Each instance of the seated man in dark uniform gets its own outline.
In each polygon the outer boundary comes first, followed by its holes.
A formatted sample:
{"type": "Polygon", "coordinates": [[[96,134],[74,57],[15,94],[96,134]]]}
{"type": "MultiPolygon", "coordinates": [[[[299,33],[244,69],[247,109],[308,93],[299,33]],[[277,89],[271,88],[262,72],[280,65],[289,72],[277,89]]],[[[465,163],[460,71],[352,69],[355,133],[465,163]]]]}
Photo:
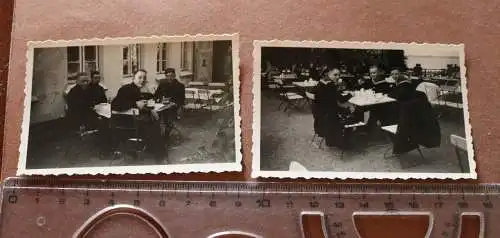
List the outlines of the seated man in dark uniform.
{"type": "Polygon", "coordinates": [[[161,80],[157,89],[155,92],[154,97],[157,102],[161,102],[165,100],[169,100],[171,102],[175,103],[176,117],[179,117],[183,106],[185,102],[185,86],[176,79],[175,69],[171,68],[167,68],[165,71],[165,79],[161,80]]]}
{"type": "Polygon", "coordinates": [[[104,85],[102,85],[100,81],[101,79],[100,73],[97,71],[92,71],[90,74],[90,79],[89,90],[91,90],[92,100],[93,100],[95,104],[104,103],[108,102],[107,101],[106,95],[105,93],[107,89],[104,85]]]}
{"type": "Polygon", "coordinates": [[[102,88],[96,87],[92,84],[88,73],[79,73],[76,85],[67,93],[66,98],[68,107],[67,114],[70,124],[70,130],[79,130],[80,135],[98,132],[99,136],[99,144],[101,156],[110,153],[111,149],[109,146],[109,128],[106,120],[98,115],[94,110],[94,106],[98,104],[107,102],[104,92],[102,88]]]}
{"type": "Polygon", "coordinates": [[[124,85],[120,88],[116,96],[111,104],[111,110],[121,112],[133,109],[138,109],[139,111],[137,127],[140,137],[145,140],[147,146],[153,154],[157,163],[165,163],[165,158],[166,152],[164,140],[162,138],[160,130],[159,118],[156,112],[152,109],[147,107],[147,102],[148,98],[141,92],[141,88],[143,88],[146,82],[146,70],[141,69],[134,73],[134,74],[132,83],[124,85]]]}
{"type": "Polygon", "coordinates": [[[399,70],[395,69],[391,71],[391,78],[396,82],[396,86],[388,93],[389,97],[393,98],[399,101],[403,101],[407,100],[413,96],[416,89],[416,85],[415,84],[411,82],[411,80],[401,75],[400,76],[399,70]]]}
{"type": "MultiPolygon", "coordinates": [[[[377,93],[388,94],[394,86],[394,84],[386,80],[384,76],[380,72],[377,66],[374,65],[369,68],[369,79],[360,79],[359,83],[359,87],[365,89],[371,89],[377,93]]],[[[387,111],[391,111],[390,110],[391,105],[380,105],[370,111],[370,118],[368,122],[369,125],[368,128],[373,129],[377,128],[379,126],[376,124],[386,125],[390,121],[392,121],[388,119],[387,111]]]]}
{"type": "Polygon", "coordinates": [[[95,98],[93,89],[90,86],[90,78],[88,73],[80,72],[77,77],[77,82],[75,86],[70,90],[66,96],[67,106],[68,106],[67,113],[67,119],[69,119],[70,127],[73,129],[85,130],[96,129],[99,125],[98,120],[98,116],[93,109],[95,105],[100,104],[98,103],[102,102],[95,98]]]}
{"type": "Polygon", "coordinates": [[[410,79],[400,75],[399,70],[393,69],[391,72],[391,79],[396,82],[396,86],[392,88],[388,95],[390,97],[397,100],[397,104],[388,105],[384,110],[384,115],[382,125],[391,125],[396,123],[399,116],[400,106],[401,108],[402,103],[407,101],[414,97],[416,89],[416,84],[412,83],[410,79]]]}
{"type": "Polygon", "coordinates": [[[384,94],[388,93],[393,86],[393,84],[385,80],[384,76],[380,74],[379,70],[377,66],[371,66],[369,70],[369,75],[370,79],[366,80],[362,79],[359,81],[360,87],[366,90],[367,89],[373,89],[375,92],[380,93],[384,93],[384,94]]]}
{"type": "MultiPolygon", "coordinates": [[[[340,69],[335,68],[328,72],[326,77],[319,82],[317,86],[316,96],[313,104],[315,109],[314,118],[315,129],[319,137],[325,138],[326,145],[330,147],[346,148],[348,139],[345,137],[350,134],[345,132],[343,127],[344,123],[342,115],[344,115],[346,110],[349,106],[348,101],[352,95],[342,95],[337,86],[340,79],[340,69]]],[[[351,106],[351,112],[354,110],[351,106]]]]}

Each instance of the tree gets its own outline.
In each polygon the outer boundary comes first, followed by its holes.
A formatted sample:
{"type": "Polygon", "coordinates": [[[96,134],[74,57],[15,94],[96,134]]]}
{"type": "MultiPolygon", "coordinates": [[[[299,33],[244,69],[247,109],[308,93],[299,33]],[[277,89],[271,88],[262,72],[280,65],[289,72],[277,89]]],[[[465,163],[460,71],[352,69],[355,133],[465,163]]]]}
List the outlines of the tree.
{"type": "Polygon", "coordinates": [[[382,56],[385,66],[386,72],[388,72],[393,69],[398,69],[401,71],[407,71],[406,58],[404,54],[404,50],[385,50],[383,51],[382,52],[382,56]]]}

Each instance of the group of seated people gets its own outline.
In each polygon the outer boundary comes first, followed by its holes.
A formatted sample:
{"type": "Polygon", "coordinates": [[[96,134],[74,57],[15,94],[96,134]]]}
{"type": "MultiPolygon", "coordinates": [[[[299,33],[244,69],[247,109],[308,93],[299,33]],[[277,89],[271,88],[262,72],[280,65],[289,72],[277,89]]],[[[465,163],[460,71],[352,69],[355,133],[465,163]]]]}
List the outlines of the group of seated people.
{"type": "MultiPolygon", "coordinates": [[[[134,72],[132,82],[121,86],[116,95],[111,101],[111,120],[115,116],[124,117],[120,112],[125,112],[135,108],[139,113],[134,115],[137,122],[137,130],[140,136],[144,141],[148,149],[159,163],[166,163],[165,158],[167,154],[165,137],[169,132],[161,130],[161,123],[167,124],[171,120],[179,118],[181,110],[185,100],[185,86],[176,79],[175,69],[169,68],[164,71],[165,77],[158,82],[158,87],[154,93],[146,92],[145,87],[147,80],[147,71],[142,69],[134,72]],[[147,105],[148,100],[153,100],[158,103],[168,102],[173,105],[170,109],[159,113],[147,105]]],[[[116,149],[117,144],[113,136],[107,119],[97,114],[95,110],[95,106],[101,103],[107,103],[108,101],[105,95],[105,88],[99,84],[100,77],[98,72],[89,73],[83,72],[78,74],[78,78],[75,86],[71,88],[66,95],[66,99],[68,108],[66,117],[71,127],[81,130],[98,129],[102,148],[100,148],[103,155],[110,153],[116,149]]]]}
{"type": "MultiPolygon", "coordinates": [[[[285,67],[280,70],[277,66],[273,66],[270,61],[266,61],[263,72],[264,76],[271,80],[273,76],[277,76],[283,73],[288,73],[296,75],[298,79],[302,80],[311,78],[314,79],[319,79],[325,77],[329,70],[329,66],[326,64],[322,64],[310,62],[309,64],[294,64],[289,67],[285,67]]],[[[339,69],[342,75],[351,75],[348,70],[346,65],[341,63],[339,69]]]]}
{"type": "Polygon", "coordinates": [[[96,70],[89,73],[83,72],[78,73],[77,76],[76,84],[72,85],[66,89],[65,96],[67,106],[66,117],[68,120],[70,127],[82,130],[95,128],[99,127],[99,120],[94,110],[94,106],[101,103],[105,103],[108,101],[106,95],[106,88],[100,81],[100,74],[96,70]]]}
{"type": "MultiPolygon", "coordinates": [[[[424,131],[430,128],[430,133],[435,136],[439,133],[439,126],[437,126],[437,133],[435,125],[437,121],[432,115],[432,110],[426,96],[415,89],[419,82],[415,82],[401,75],[398,69],[391,70],[391,75],[388,79],[381,75],[377,66],[372,66],[369,70],[370,79],[360,78],[355,84],[348,86],[341,78],[341,71],[336,68],[329,70],[314,89],[315,97],[312,105],[314,121],[314,130],[319,137],[323,137],[327,146],[331,147],[346,148],[350,147],[349,138],[352,129],[346,129],[344,125],[353,123],[363,121],[366,109],[370,111],[370,116],[367,128],[396,124],[401,124],[403,110],[415,110],[422,113],[420,122],[429,121],[429,128],[413,128],[414,129],[424,131]],[[354,96],[344,91],[359,90],[361,89],[369,89],[373,90],[377,93],[381,93],[396,100],[397,104],[381,104],[371,108],[360,108],[348,102],[354,96]],[[420,101],[419,107],[408,107],[410,101],[420,101]]],[[[422,123],[418,125],[409,125],[412,126],[421,126],[426,124],[422,123]]]]}

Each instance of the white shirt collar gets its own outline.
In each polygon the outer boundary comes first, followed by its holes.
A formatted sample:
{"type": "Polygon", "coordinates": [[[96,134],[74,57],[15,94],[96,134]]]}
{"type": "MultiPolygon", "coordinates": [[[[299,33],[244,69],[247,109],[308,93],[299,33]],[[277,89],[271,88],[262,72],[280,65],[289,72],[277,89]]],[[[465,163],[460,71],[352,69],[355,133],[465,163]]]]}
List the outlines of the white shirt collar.
{"type": "Polygon", "coordinates": [[[376,85],[381,83],[385,83],[383,82],[387,83],[387,80],[383,79],[385,80],[375,81],[372,79],[371,80],[374,85],[376,85]]]}
{"type": "Polygon", "coordinates": [[[404,80],[398,83],[398,84],[405,83],[412,83],[407,79],[405,80],[404,80]]]}

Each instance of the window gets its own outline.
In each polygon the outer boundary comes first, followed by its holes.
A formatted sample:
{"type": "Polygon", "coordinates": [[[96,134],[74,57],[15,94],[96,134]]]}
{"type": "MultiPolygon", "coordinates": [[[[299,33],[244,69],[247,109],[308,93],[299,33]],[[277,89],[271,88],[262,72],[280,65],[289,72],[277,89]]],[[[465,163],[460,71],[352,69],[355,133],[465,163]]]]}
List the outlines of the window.
{"type": "Polygon", "coordinates": [[[123,69],[122,74],[125,76],[130,76],[132,75],[134,71],[136,71],[140,68],[141,64],[140,60],[141,52],[140,45],[136,44],[131,44],[133,45],[128,45],[123,47],[123,69]]]}
{"type": "Polygon", "coordinates": [[[167,43],[161,43],[157,45],[157,53],[156,72],[159,73],[163,73],[167,67],[167,43]]]}
{"type": "Polygon", "coordinates": [[[67,64],[68,80],[76,80],[76,75],[80,72],[88,72],[99,69],[99,46],[72,46],[67,48],[67,64]]]}
{"type": "Polygon", "coordinates": [[[181,45],[181,70],[184,71],[192,71],[192,58],[194,45],[193,42],[182,42],[181,45]]]}

